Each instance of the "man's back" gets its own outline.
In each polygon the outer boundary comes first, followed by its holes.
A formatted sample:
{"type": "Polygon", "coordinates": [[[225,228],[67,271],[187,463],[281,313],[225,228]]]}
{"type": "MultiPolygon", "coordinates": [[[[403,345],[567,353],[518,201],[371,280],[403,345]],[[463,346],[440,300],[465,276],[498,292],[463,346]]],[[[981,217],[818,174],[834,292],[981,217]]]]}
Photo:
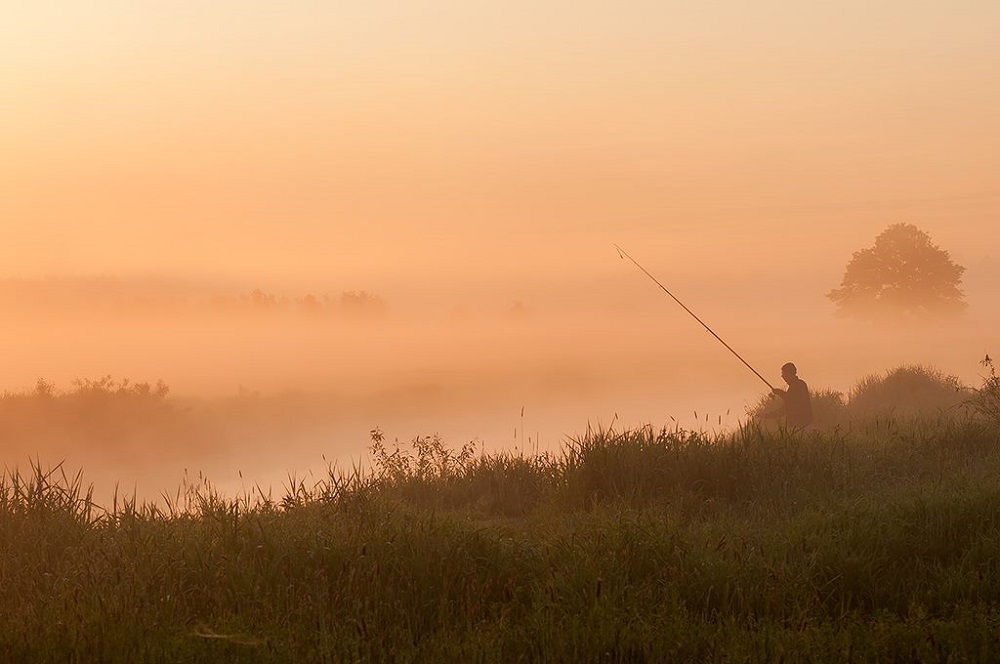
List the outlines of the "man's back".
{"type": "Polygon", "coordinates": [[[813,417],[809,392],[807,384],[796,376],[792,376],[787,379],[788,387],[784,395],[784,405],[785,421],[789,426],[798,427],[805,427],[811,425],[813,417]]]}

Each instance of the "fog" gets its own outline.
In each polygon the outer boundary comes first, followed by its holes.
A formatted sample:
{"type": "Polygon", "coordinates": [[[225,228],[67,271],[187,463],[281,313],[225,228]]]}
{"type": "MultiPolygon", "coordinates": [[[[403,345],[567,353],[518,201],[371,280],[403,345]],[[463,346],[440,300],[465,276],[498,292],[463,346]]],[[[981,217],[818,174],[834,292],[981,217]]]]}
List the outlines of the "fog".
{"type": "Polygon", "coordinates": [[[982,356],[995,349],[1000,147],[998,3],[891,3],[634,3],[498,2],[338,3],[85,3],[58,1],[13,5],[5,15],[0,175],[2,351],[0,463],[24,469],[29,459],[79,469],[107,496],[114,484],[151,498],[201,471],[226,490],[279,485],[287,476],[364,463],[370,430],[379,426],[390,441],[438,433],[452,446],[475,440],[485,449],[553,450],[592,426],[732,427],[769,388],[634,266],[619,259],[611,244],[625,247],[774,385],[783,362],[794,361],[812,388],[847,391],[860,377],[904,364],[927,363],[974,385],[982,356]],[[824,294],[839,285],[847,261],[890,223],[914,223],[963,267],[969,310],[961,320],[891,326],[839,320],[824,294]],[[150,403],[141,384],[170,386],[167,398],[150,403]]]}
{"type": "MultiPolygon", "coordinates": [[[[2,388],[10,395],[34,391],[39,378],[54,386],[56,394],[72,393],[76,383],[110,377],[135,383],[163,381],[171,390],[157,410],[119,408],[88,414],[83,407],[60,419],[10,410],[3,425],[3,464],[25,470],[32,459],[47,467],[62,462],[69,472],[82,468],[100,500],[108,501],[114,490],[152,500],[203,474],[228,494],[260,487],[279,496],[290,478],[320,477],[331,464],[344,469],[365,465],[371,429],[380,428],[390,441],[437,434],[455,448],[471,441],[485,451],[553,452],[591,426],[624,428],[645,425],[724,431],[735,427],[769,388],[652,281],[608,247],[606,268],[574,278],[523,280],[511,288],[480,280],[447,290],[417,278],[361,294],[318,283],[271,291],[240,280],[89,278],[11,279],[0,284],[8,319],[0,350],[6,359],[2,388]]],[[[987,298],[992,275],[982,270],[968,282],[970,308],[962,318],[928,323],[873,324],[838,317],[822,293],[837,284],[820,271],[791,278],[750,272],[742,279],[665,270],[672,291],[773,385],[781,385],[779,366],[792,360],[812,389],[848,391],[859,378],[906,364],[927,364],[977,385],[982,357],[992,351],[998,319],[987,298]]]]}

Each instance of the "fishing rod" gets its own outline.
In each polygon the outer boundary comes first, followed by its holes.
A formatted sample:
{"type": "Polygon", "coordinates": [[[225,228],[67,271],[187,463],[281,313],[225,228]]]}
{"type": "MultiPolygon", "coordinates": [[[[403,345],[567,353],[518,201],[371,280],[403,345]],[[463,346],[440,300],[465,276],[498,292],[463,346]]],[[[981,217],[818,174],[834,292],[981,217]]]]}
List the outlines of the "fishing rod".
{"type": "Polygon", "coordinates": [[[775,389],[767,380],[717,334],[703,321],[671,292],[657,279],[633,258],[619,245],[613,244],[619,254],[620,258],[629,260],[644,273],[700,324],[721,343],[737,358],[770,388],[775,389]]]}

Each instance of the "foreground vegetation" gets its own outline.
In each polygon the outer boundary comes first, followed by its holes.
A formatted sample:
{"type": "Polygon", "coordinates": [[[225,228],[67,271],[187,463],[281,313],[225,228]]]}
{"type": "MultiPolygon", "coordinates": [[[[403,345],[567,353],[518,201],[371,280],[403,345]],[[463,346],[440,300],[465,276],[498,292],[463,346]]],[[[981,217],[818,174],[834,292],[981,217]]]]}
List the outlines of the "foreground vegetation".
{"type": "Polygon", "coordinates": [[[962,395],[962,407],[846,417],[836,426],[806,433],[749,425],[726,435],[673,430],[587,431],[557,455],[479,455],[471,446],[455,451],[433,436],[399,448],[372,431],[373,471],[335,468],[315,486],[295,483],[280,501],[261,495],[226,498],[203,482],[156,506],[118,499],[106,511],[93,505],[80,478],[37,467],[32,475],[7,474],[0,485],[0,656],[6,661],[774,661],[959,661],[1000,659],[1000,425],[995,378],[962,395]]]}

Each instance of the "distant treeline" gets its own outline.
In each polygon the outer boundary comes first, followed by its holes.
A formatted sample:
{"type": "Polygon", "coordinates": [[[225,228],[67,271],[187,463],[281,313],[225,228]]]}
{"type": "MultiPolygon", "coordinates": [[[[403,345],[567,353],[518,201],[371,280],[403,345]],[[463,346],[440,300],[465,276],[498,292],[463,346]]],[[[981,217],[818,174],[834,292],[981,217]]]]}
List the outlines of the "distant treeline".
{"type": "Polygon", "coordinates": [[[213,296],[210,301],[211,306],[218,309],[250,309],[260,311],[293,310],[313,314],[333,313],[353,315],[377,315],[385,313],[388,306],[382,297],[364,290],[343,291],[338,295],[324,294],[320,295],[308,294],[296,297],[281,296],[258,289],[254,289],[248,294],[233,296],[213,296]]]}
{"type": "Polygon", "coordinates": [[[317,315],[327,314],[357,316],[376,316],[387,312],[387,303],[383,297],[367,290],[347,290],[336,293],[308,293],[300,295],[282,294],[260,288],[237,292],[214,292],[205,285],[151,278],[145,279],[123,279],[114,277],[54,278],[0,280],[0,306],[27,308],[55,313],[66,312],[138,313],[192,311],[241,311],[264,312],[293,311],[317,315]]]}
{"type": "Polygon", "coordinates": [[[328,394],[293,392],[263,395],[243,388],[233,396],[208,398],[174,397],[166,381],[118,379],[109,375],[94,379],[75,379],[68,389],[41,378],[31,388],[0,392],[0,462],[13,465],[32,457],[65,459],[68,453],[78,459],[80,455],[97,464],[152,462],[169,450],[170,455],[188,455],[195,461],[207,454],[222,453],[237,445],[245,451],[260,443],[267,443],[327,424],[344,413],[343,401],[328,394]]]}

